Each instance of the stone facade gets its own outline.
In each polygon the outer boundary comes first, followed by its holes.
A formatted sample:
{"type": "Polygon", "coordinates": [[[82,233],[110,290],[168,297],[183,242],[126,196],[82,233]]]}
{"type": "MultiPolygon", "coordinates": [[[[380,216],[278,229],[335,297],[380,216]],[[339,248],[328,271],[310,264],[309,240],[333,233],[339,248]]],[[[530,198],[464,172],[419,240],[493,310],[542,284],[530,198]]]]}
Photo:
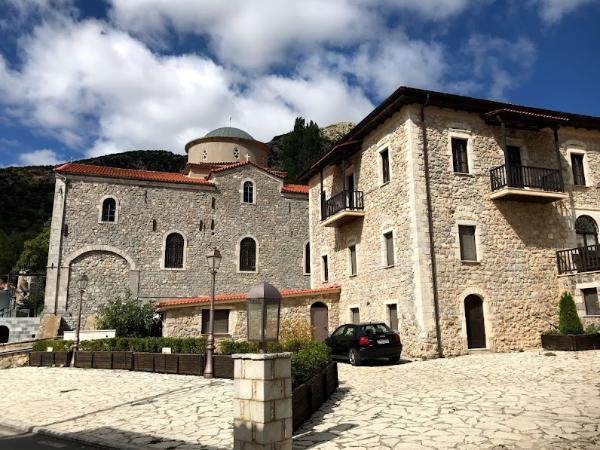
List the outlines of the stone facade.
{"type": "Polygon", "coordinates": [[[8,318],[0,318],[0,327],[6,327],[8,330],[8,343],[12,343],[31,340],[37,338],[40,321],[40,317],[10,317],[8,318]]]}
{"type": "MultiPolygon", "coordinates": [[[[339,310],[338,305],[339,289],[333,289],[328,293],[317,293],[308,291],[302,294],[293,296],[283,295],[281,310],[281,324],[299,322],[311,324],[311,306],[316,305],[325,305],[328,310],[328,329],[332,332],[339,324],[339,310]]],[[[207,301],[193,303],[186,306],[171,304],[167,301],[158,304],[159,309],[163,314],[163,336],[168,337],[185,337],[201,335],[201,320],[202,310],[209,311],[209,305],[207,301]]],[[[247,335],[246,302],[243,298],[232,300],[222,300],[218,298],[215,304],[215,309],[226,309],[230,311],[228,333],[224,335],[217,335],[216,339],[246,339],[247,335]]]]}
{"type": "MultiPolygon", "coordinates": [[[[442,352],[446,356],[467,353],[467,326],[465,316],[465,298],[472,294],[482,299],[487,348],[496,351],[507,351],[540,346],[540,332],[557,324],[559,296],[564,289],[574,292],[583,316],[584,310],[575,279],[583,275],[557,276],[556,250],[575,247],[574,219],[581,214],[597,215],[600,208],[600,197],[595,186],[600,180],[600,132],[564,127],[559,130],[560,161],[567,199],[550,203],[523,201],[491,200],[490,169],[504,163],[501,128],[486,123],[479,114],[427,105],[424,110],[428,158],[428,179],[426,174],[420,105],[407,104],[363,137],[360,150],[341,161],[322,168],[323,185],[326,199],[343,190],[345,174],[354,173],[354,188],[364,193],[364,217],[337,227],[323,227],[320,206],[321,173],[314,174],[309,181],[311,256],[313,262],[311,282],[313,288],[332,282],[340,285],[340,323],[351,321],[350,308],[359,307],[361,321],[388,321],[386,304],[397,304],[399,330],[407,355],[428,357],[436,355],[436,326],[433,289],[434,275],[437,288],[442,352]],[[458,232],[458,224],[476,226],[477,262],[461,262],[458,232]],[[454,174],[450,141],[453,135],[468,140],[469,174],[454,174]],[[588,186],[573,186],[569,153],[573,148],[584,150],[588,186]],[[393,230],[395,265],[387,268],[384,257],[383,233],[393,230]],[[380,151],[388,148],[392,178],[385,185],[382,181],[380,151]],[[435,264],[435,274],[431,258],[426,180],[430,191],[435,264]],[[356,244],[358,273],[351,276],[348,248],[356,244]],[[329,280],[323,281],[322,255],[328,256],[329,280]]],[[[552,130],[528,131],[507,127],[507,144],[520,146],[522,165],[558,169],[552,130]]],[[[600,286],[599,274],[585,274],[586,286],[600,286]]],[[[585,317],[585,321],[592,322],[597,318],[585,317]]]]}
{"type": "Polygon", "coordinates": [[[110,177],[88,174],[64,174],[59,170],[57,174],[54,209],[51,232],[45,312],[61,315],[71,327],[76,320],[79,293],[76,281],[82,272],[91,278],[83,299],[84,325],[89,317],[91,322],[100,305],[129,289],[135,297],[148,301],[205,295],[210,294],[210,276],[205,255],[210,248],[217,247],[222,255],[218,286],[219,294],[245,292],[260,281],[267,280],[281,289],[300,289],[309,287],[309,278],[303,270],[304,247],[308,239],[308,203],[306,194],[285,191],[282,176],[253,164],[240,164],[233,160],[229,169],[226,162],[221,170],[213,172],[205,183],[181,183],[110,177]],[[172,231],[181,234],[184,239],[183,269],[164,268],[165,240],[172,231]],[[240,240],[251,236],[256,242],[257,271],[241,272],[239,268],[240,240]],[[115,198],[117,206],[116,220],[111,222],[100,221],[102,202],[107,197],[115,198]],[[254,203],[242,203],[242,185],[249,180],[254,183],[254,203]]]}

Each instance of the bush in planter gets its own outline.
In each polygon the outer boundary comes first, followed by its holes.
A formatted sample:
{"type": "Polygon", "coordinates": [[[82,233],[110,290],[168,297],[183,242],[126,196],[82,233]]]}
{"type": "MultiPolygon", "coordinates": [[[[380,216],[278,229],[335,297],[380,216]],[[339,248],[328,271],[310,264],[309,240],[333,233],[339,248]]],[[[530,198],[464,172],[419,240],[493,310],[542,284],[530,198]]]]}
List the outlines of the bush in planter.
{"type": "Polygon", "coordinates": [[[293,353],[291,360],[292,378],[293,386],[295,387],[307,381],[318,373],[327,366],[330,361],[330,349],[324,342],[312,342],[311,343],[293,353]]]}
{"type": "Polygon", "coordinates": [[[131,293],[128,289],[122,297],[118,296],[108,302],[106,305],[102,306],[99,312],[98,325],[99,329],[116,329],[116,337],[136,337],[157,336],[161,336],[161,320],[150,303],[145,303],[133,298],[131,293]]]}
{"type": "Polygon", "coordinates": [[[589,324],[584,331],[586,335],[589,335],[600,334],[600,326],[599,326],[595,324],[589,324]]]}
{"type": "Polygon", "coordinates": [[[206,338],[202,337],[194,338],[166,338],[160,337],[132,338],[122,338],[114,338],[85,341],[80,342],[80,349],[83,351],[126,351],[156,353],[161,353],[163,347],[170,347],[173,353],[189,353],[198,354],[205,353],[206,343],[206,338]]]}
{"type": "Polygon", "coordinates": [[[227,340],[221,340],[217,346],[219,354],[226,355],[238,354],[249,353],[256,353],[259,351],[257,343],[245,341],[227,340]]]}
{"type": "Polygon", "coordinates": [[[52,347],[54,351],[69,351],[71,348],[73,343],[69,340],[42,340],[32,343],[32,351],[36,352],[40,351],[41,352],[45,352],[48,347],[52,347]]]}
{"type": "Polygon", "coordinates": [[[580,319],[577,313],[575,304],[571,294],[567,292],[564,292],[560,300],[559,311],[559,330],[562,335],[577,334],[583,334],[583,327],[580,319]]]}

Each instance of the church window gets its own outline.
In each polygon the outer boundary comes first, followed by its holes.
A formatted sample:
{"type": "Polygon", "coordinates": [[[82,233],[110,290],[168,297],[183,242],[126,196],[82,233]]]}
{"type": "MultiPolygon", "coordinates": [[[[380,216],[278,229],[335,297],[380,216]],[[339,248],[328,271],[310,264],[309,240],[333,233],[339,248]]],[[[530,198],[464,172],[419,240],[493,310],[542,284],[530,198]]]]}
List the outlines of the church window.
{"type": "Polygon", "coordinates": [[[116,200],[113,198],[105,198],[102,204],[101,222],[116,222],[116,209],[117,211],[116,200]]]}
{"type": "Polygon", "coordinates": [[[239,159],[240,157],[240,151],[236,146],[233,150],[233,155],[235,159],[239,159]]]}
{"type": "Polygon", "coordinates": [[[245,181],[243,184],[243,203],[254,203],[254,183],[251,181],[245,181]]]}
{"type": "Polygon", "coordinates": [[[239,270],[246,272],[256,272],[256,242],[252,237],[247,237],[242,239],[240,243],[240,249],[239,270]]]}
{"type": "Polygon", "coordinates": [[[184,245],[185,241],[182,235],[178,233],[172,233],[167,236],[166,240],[165,249],[165,259],[164,268],[183,268],[184,254],[184,245]]]}
{"type": "Polygon", "coordinates": [[[207,149],[203,149],[203,160],[207,160],[208,156],[207,149]]]}

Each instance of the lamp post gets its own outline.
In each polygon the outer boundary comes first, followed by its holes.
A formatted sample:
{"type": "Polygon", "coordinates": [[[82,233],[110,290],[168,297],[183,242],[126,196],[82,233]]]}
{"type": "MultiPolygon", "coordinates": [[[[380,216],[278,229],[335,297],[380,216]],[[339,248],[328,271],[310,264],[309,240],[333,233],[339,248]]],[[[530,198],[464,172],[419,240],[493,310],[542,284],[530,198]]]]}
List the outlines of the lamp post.
{"type": "Polygon", "coordinates": [[[78,310],[78,317],[76,331],[75,340],[73,348],[72,356],[70,364],[70,367],[75,367],[75,355],[78,350],[80,338],[80,332],[82,312],[83,295],[87,287],[88,283],[88,276],[84,273],[78,278],[77,283],[80,294],[80,300],[78,310]]]}
{"type": "Polygon", "coordinates": [[[214,247],[206,256],[210,273],[212,277],[212,282],[210,302],[209,323],[209,333],[206,352],[206,363],[204,373],[204,378],[213,378],[213,359],[215,346],[214,343],[214,313],[215,291],[215,285],[216,275],[218,271],[222,257],[218,249],[214,247]]]}
{"type": "Polygon", "coordinates": [[[280,316],[281,294],[275,287],[266,282],[262,282],[252,288],[247,295],[247,323],[248,341],[260,342],[260,349],[263,354],[267,351],[267,342],[272,341],[277,341],[279,337],[280,316]]]}

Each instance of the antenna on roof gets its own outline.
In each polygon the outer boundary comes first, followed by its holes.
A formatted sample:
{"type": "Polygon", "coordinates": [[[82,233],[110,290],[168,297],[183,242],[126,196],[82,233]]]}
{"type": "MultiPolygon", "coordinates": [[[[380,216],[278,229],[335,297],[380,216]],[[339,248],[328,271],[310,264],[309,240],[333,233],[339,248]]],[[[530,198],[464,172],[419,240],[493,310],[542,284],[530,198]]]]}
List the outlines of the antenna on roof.
{"type": "Polygon", "coordinates": [[[229,115],[229,127],[231,127],[232,117],[233,116],[229,115]]]}

